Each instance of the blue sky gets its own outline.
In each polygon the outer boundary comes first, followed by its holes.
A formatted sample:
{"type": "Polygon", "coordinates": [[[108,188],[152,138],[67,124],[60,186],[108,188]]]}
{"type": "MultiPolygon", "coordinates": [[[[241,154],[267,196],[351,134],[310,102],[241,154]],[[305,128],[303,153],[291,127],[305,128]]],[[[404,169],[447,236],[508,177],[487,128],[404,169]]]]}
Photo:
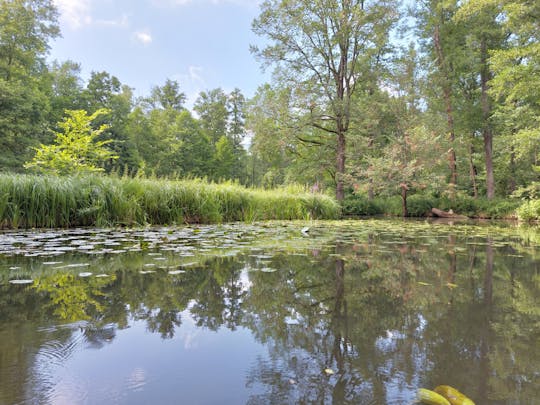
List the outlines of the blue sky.
{"type": "Polygon", "coordinates": [[[188,104],[192,104],[200,91],[220,87],[228,92],[238,86],[247,97],[252,96],[258,86],[269,80],[269,74],[261,72],[259,64],[249,51],[249,45],[261,41],[251,32],[251,22],[259,13],[259,0],[54,0],[61,14],[60,19],[62,37],[51,43],[50,59],[64,61],[69,59],[81,64],[84,79],[88,77],[91,71],[106,71],[118,77],[121,82],[134,88],[137,96],[148,95],[152,86],[163,84],[167,78],[177,80],[188,97],[188,104]]]}

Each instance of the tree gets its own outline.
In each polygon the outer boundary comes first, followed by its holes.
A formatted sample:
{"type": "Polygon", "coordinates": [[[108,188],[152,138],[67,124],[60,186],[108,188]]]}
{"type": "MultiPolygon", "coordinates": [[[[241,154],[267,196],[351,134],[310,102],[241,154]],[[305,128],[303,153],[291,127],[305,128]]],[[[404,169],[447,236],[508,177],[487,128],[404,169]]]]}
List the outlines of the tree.
{"type": "Polygon", "coordinates": [[[100,72],[92,72],[89,80],[82,96],[86,105],[86,110],[91,113],[104,108],[110,112],[105,115],[100,115],[97,120],[97,124],[107,124],[107,128],[100,137],[100,140],[112,140],[111,147],[115,154],[119,157],[113,161],[109,161],[105,168],[107,172],[113,171],[135,173],[139,168],[141,163],[140,158],[133,139],[127,130],[128,122],[128,118],[133,106],[133,90],[128,86],[122,84],[118,78],[104,71],[100,72]]]}
{"type": "Polygon", "coordinates": [[[404,217],[408,216],[407,198],[409,193],[412,189],[427,189],[436,190],[441,183],[440,172],[441,157],[444,149],[442,140],[423,127],[417,127],[409,130],[391,141],[383,150],[380,156],[370,158],[366,176],[375,180],[373,184],[377,185],[380,192],[390,194],[399,191],[402,199],[402,213],[404,217]]]}
{"type": "Polygon", "coordinates": [[[156,86],[152,88],[150,98],[147,100],[152,108],[172,109],[180,111],[184,108],[184,104],[186,100],[186,94],[180,91],[180,86],[178,82],[173,80],[167,79],[163,86],[156,86]]]}
{"type": "Polygon", "coordinates": [[[492,69],[489,92],[496,102],[494,106],[494,117],[501,130],[501,147],[507,150],[503,165],[510,168],[508,189],[511,193],[517,186],[526,187],[530,182],[539,181],[540,163],[540,92],[540,5],[536,2],[521,0],[512,1],[492,0],[470,0],[464,12],[468,17],[472,14],[484,14],[488,11],[495,15],[496,19],[503,22],[502,27],[508,38],[505,48],[493,49],[489,55],[489,63],[492,69]]]}
{"type": "Polygon", "coordinates": [[[231,173],[231,178],[245,182],[247,173],[246,152],[242,144],[246,134],[245,124],[246,112],[246,100],[240,89],[236,88],[228,96],[228,101],[227,105],[229,114],[229,119],[227,136],[233,148],[234,163],[231,173]]]}
{"type": "Polygon", "coordinates": [[[267,64],[275,64],[282,79],[291,85],[295,92],[297,113],[308,115],[307,124],[331,135],[334,141],[336,198],[341,201],[344,197],[344,176],[346,168],[346,142],[351,120],[351,100],[356,91],[362,87],[363,75],[373,72],[373,68],[380,63],[387,49],[389,32],[397,17],[397,5],[396,1],[324,0],[317,1],[299,0],[267,0],[261,6],[261,14],[253,23],[254,32],[268,39],[271,44],[262,49],[253,46],[253,51],[267,64]]]}
{"type": "Polygon", "coordinates": [[[41,172],[52,173],[62,175],[103,171],[103,165],[107,160],[118,158],[105,146],[112,141],[97,141],[98,137],[107,129],[107,125],[103,124],[97,129],[92,129],[92,123],[98,116],[109,113],[106,109],[101,109],[89,116],[85,110],[66,110],[66,116],[63,121],[57,124],[63,132],[55,132],[56,137],[54,145],[42,145],[36,149],[36,153],[32,161],[28,162],[24,167],[34,169],[41,172]]]}
{"type": "Polygon", "coordinates": [[[57,20],[58,13],[52,0],[1,0],[0,5],[0,78],[6,81],[19,80],[24,80],[36,73],[44,62],[44,58],[49,48],[48,41],[59,36],[60,32],[57,20]]]}
{"type": "Polygon", "coordinates": [[[77,63],[69,60],[61,63],[57,61],[53,62],[49,69],[49,74],[51,78],[51,93],[50,97],[51,107],[51,123],[55,124],[62,119],[65,110],[75,110],[84,108],[83,91],[83,81],[80,76],[81,74],[81,65],[77,63]]]}
{"type": "Polygon", "coordinates": [[[194,110],[199,115],[199,119],[203,130],[211,140],[213,145],[215,145],[221,137],[227,134],[229,112],[227,108],[228,98],[225,92],[220,88],[201,92],[194,105],[194,110]]]}
{"type": "Polygon", "coordinates": [[[417,3],[416,17],[418,22],[419,34],[424,42],[424,46],[430,66],[429,77],[437,93],[431,99],[432,104],[442,101],[447,123],[447,129],[450,146],[448,157],[450,172],[449,186],[451,195],[454,195],[457,184],[457,163],[455,147],[456,131],[455,115],[456,105],[456,88],[457,76],[463,60],[463,51],[462,46],[464,35],[463,27],[459,27],[452,18],[458,7],[458,1],[431,0],[417,3]]]}
{"type": "Polygon", "coordinates": [[[30,157],[31,146],[36,146],[44,136],[49,108],[47,82],[43,79],[46,72],[44,59],[49,49],[48,42],[60,34],[57,20],[58,14],[52,0],[0,0],[0,145],[2,152],[0,159],[0,167],[12,170],[20,170],[24,161],[30,157]]]}

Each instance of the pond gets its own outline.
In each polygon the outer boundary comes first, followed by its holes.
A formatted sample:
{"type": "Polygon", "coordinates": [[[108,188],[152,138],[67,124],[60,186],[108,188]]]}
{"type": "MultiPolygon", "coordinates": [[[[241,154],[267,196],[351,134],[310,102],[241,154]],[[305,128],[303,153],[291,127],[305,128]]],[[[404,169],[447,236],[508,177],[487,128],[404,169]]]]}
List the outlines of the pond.
{"type": "Polygon", "coordinates": [[[370,219],[338,222],[283,222],[133,229],[93,229],[13,231],[0,233],[0,404],[313,404],[412,404],[418,389],[451,384],[479,404],[533,404],[540,398],[540,231],[506,224],[443,223],[370,219]]]}

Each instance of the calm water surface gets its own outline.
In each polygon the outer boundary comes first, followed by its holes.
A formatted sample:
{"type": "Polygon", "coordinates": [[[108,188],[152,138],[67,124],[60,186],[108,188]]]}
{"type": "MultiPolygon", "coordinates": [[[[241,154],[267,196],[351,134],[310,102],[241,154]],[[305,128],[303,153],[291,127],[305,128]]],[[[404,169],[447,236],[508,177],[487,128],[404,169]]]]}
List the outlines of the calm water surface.
{"type": "Polygon", "coordinates": [[[432,388],[440,384],[452,385],[480,404],[538,404],[540,396],[540,231],[501,224],[495,225],[364,220],[340,222],[299,222],[169,228],[20,231],[0,233],[0,404],[412,404],[417,388],[432,388]]]}

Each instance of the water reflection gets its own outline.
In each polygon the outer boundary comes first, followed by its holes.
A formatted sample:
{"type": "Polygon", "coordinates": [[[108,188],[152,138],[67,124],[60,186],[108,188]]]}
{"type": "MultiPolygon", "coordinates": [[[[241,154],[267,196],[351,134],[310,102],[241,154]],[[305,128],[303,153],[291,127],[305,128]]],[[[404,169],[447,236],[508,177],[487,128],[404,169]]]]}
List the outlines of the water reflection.
{"type": "MultiPolygon", "coordinates": [[[[457,387],[479,403],[533,403],[540,394],[540,302],[539,249],[533,237],[522,238],[513,230],[441,226],[377,221],[334,226],[311,224],[310,239],[301,235],[294,224],[266,231],[255,227],[247,231],[205,228],[201,231],[151,231],[152,242],[115,231],[117,246],[100,235],[75,233],[77,246],[87,246],[90,239],[122,252],[89,258],[89,253],[63,253],[61,265],[36,256],[7,255],[10,272],[35,281],[32,285],[0,284],[0,403],[68,402],[73,403],[143,403],[159,397],[162,403],[178,403],[178,391],[185,403],[292,403],[379,404],[410,403],[417,388],[447,384],[457,387]],[[89,277],[80,277],[82,262],[89,277]],[[125,246],[139,246],[130,252],[125,246]]],[[[21,234],[10,236],[26,254],[33,254],[31,238],[21,234]]]]}

